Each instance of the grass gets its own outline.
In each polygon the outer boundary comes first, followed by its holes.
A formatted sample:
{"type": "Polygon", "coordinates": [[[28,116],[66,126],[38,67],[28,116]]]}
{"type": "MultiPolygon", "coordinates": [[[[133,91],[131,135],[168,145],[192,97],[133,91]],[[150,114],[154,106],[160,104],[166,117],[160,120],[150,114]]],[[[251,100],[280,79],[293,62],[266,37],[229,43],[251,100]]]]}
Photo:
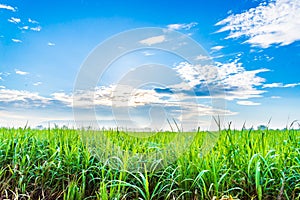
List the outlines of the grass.
{"type": "MultiPolygon", "coordinates": [[[[138,138],[121,131],[106,130],[94,132],[90,131],[95,135],[105,135],[106,141],[104,147],[95,149],[105,158],[114,153],[115,147],[125,150],[122,158],[113,157],[116,167],[112,167],[109,159],[105,161],[99,156],[92,154],[84,143],[88,140],[81,138],[82,134],[86,134],[86,131],[60,128],[41,130],[29,129],[0,128],[0,199],[138,199],[152,200],[159,199],[247,199],[273,199],[284,200],[300,199],[300,130],[290,130],[281,131],[271,130],[244,130],[240,131],[228,129],[219,131],[217,142],[208,154],[203,154],[203,139],[209,133],[200,131],[195,134],[191,144],[181,156],[173,162],[159,167],[155,163],[149,169],[146,165],[138,171],[130,170],[130,155],[125,153],[129,151],[136,153],[144,153],[151,155],[157,150],[167,147],[180,134],[184,135],[189,133],[180,133],[164,132],[158,133],[148,138],[138,138]]],[[[173,156],[163,152],[160,156],[167,158],[173,156]]]]}

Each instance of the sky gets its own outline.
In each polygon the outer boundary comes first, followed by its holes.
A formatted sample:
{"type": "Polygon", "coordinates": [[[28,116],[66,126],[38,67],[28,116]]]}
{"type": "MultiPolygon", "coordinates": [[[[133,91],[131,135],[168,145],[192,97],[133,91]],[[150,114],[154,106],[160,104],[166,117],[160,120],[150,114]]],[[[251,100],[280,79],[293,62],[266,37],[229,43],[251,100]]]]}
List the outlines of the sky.
{"type": "Polygon", "coordinates": [[[226,127],[230,121],[234,127],[240,130],[245,122],[246,128],[267,124],[270,119],[270,128],[284,128],[295,120],[300,120],[300,0],[278,0],[260,1],[256,0],[168,1],[146,1],[130,0],[126,1],[82,0],[66,1],[0,0],[0,126],[13,127],[23,127],[27,124],[33,127],[40,125],[56,124],[81,127],[96,122],[98,127],[110,127],[168,129],[179,124],[183,130],[196,129],[198,126],[205,130],[212,128],[214,123],[213,117],[221,116],[222,127],[226,127]]]}

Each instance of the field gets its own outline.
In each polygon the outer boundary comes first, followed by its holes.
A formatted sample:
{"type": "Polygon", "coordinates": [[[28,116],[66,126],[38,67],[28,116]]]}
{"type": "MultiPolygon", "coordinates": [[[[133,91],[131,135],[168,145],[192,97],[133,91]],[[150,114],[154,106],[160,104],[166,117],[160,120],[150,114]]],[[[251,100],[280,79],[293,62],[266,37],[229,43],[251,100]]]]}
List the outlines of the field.
{"type": "MultiPolygon", "coordinates": [[[[151,169],[145,168],[138,171],[131,171],[124,160],[119,161],[119,167],[114,168],[89,151],[81,137],[83,130],[78,130],[62,128],[57,128],[40,130],[27,128],[19,129],[9,128],[0,128],[0,199],[136,199],[143,199],[147,200],[154,199],[237,199],[300,199],[300,131],[291,129],[281,130],[244,130],[240,131],[228,129],[222,130],[218,132],[217,142],[208,154],[203,154],[203,139],[208,132],[198,131],[192,143],[180,157],[173,162],[160,168],[154,165],[151,169]]],[[[164,145],[170,142],[176,135],[189,133],[160,132],[147,139],[143,138],[132,139],[131,135],[121,131],[113,130],[93,131],[98,135],[103,135],[124,150],[129,150],[135,152],[142,152],[149,151],[149,140],[151,145],[160,144],[164,145]]],[[[111,149],[108,145],[103,152],[108,155],[111,149]]],[[[163,154],[167,157],[172,155],[163,154]]]]}

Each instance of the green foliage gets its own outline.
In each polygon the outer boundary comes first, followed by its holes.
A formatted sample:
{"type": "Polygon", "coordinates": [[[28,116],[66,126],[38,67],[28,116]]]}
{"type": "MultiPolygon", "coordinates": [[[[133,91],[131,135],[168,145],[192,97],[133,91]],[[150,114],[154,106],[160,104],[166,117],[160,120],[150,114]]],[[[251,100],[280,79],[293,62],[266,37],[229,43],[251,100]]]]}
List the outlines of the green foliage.
{"type": "MultiPolygon", "coordinates": [[[[27,128],[23,129],[14,129],[0,128],[0,199],[136,199],[237,199],[300,199],[300,130],[292,130],[279,131],[269,130],[244,130],[240,131],[228,129],[218,131],[218,141],[208,154],[203,154],[203,139],[206,135],[212,133],[198,131],[193,143],[175,162],[157,170],[148,170],[144,169],[139,172],[128,171],[126,160],[117,160],[121,168],[110,168],[107,162],[102,162],[88,150],[80,136],[83,130],[60,128],[41,130],[27,128]]],[[[176,134],[189,134],[185,133],[162,132],[148,138],[136,138],[124,132],[109,130],[111,131],[100,131],[96,134],[103,134],[111,141],[103,153],[107,154],[111,153],[112,144],[118,146],[125,151],[140,152],[152,152],[171,142],[176,134]]],[[[166,154],[162,156],[171,156],[166,154]]]]}

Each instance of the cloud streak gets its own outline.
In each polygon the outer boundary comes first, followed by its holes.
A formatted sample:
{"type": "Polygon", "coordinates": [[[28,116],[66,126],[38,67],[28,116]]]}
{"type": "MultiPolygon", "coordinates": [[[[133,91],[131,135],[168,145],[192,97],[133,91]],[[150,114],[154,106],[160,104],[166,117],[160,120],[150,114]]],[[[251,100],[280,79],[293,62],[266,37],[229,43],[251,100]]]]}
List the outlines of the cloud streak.
{"type": "Polygon", "coordinates": [[[215,46],[211,48],[211,51],[218,51],[224,48],[224,46],[215,46]]]}
{"type": "Polygon", "coordinates": [[[38,27],[31,27],[30,30],[38,32],[41,31],[42,27],[40,26],[36,26],[38,27]]]}
{"type": "Polygon", "coordinates": [[[237,101],[237,104],[245,106],[255,106],[262,105],[260,103],[249,101],[237,101]]]}
{"type": "Polygon", "coordinates": [[[145,40],[138,41],[142,44],[144,44],[150,46],[154,44],[158,44],[164,42],[166,39],[164,35],[159,35],[161,36],[156,36],[144,39],[145,40]]]}
{"type": "Polygon", "coordinates": [[[22,40],[13,38],[12,41],[16,43],[22,43],[22,40]]]}
{"type": "Polygon", "coordinates": [[[167,28],[170,30],[189,30],[194,27],[198,25],[198,23],[196,22],[190,22],[192,23],[187,23],[175,24],[171,24],[167,25],[167,28]]]}
{"type": "Polygon", "coordinates": [[[269,84],[265,84],[264,83],[263,88],[292,88],[298,86],[300,86],[300,83],[282,84],[284,83],[273,83],[269,84]]]}
{"type": "Polygon", "coordinates": [[[30,73],[28,72],[23,71],[16,69],[15,69],[15,73],[19,75],[28,75],[30,73]]]}
{"type": "Polygon", "coordinates": [[[9,10],[15,12],[16,12],[16,8],[13,7],[8,5],[2,4],[0,4],[0,9],[4,9],[9,10]]]}
{"type": "Polygon", "coordinates": [[[10,17],[12,18],[8,19],[9,22],[14,23],[16,24],[21,22],[21,19],[19,18],[10,17]]]}
{"type": "Polygon", "coordinates": [[[244,37],[248,38],[245,42],[250,44],[254,46],[258,46],[263,48],[267,48],[274,44],[278,44],[282,46],[291,44],[296,41],[300,40],[300,0],[275,0],[268,3],[261,3],[258,7],[250,9],[240,14],[233,14],[222,20],[215,25],[224,26],[216,32],[222,32],[229,31],[229,35],[225,39],[233,38],[237,38],[244,37]]]}
{"type": "Polygon", "coordinates": [[[50,46],[55,46],[57,44],[50,42],[48,42],[47,45],[50,46]]]}

